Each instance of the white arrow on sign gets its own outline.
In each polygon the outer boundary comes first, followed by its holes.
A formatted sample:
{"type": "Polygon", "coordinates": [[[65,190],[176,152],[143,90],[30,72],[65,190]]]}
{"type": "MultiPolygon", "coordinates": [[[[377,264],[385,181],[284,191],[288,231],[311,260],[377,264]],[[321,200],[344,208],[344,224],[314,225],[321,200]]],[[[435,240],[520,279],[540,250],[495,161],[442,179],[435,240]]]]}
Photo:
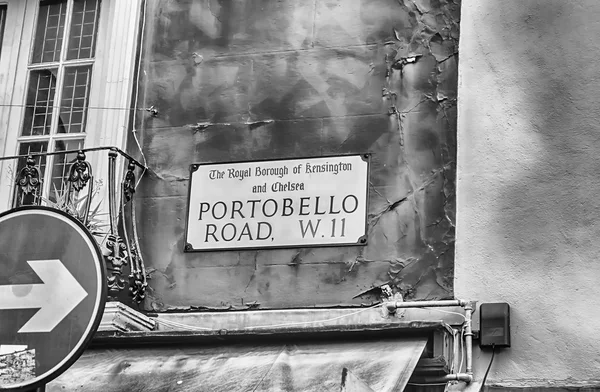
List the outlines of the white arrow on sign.
{"type": "Polygon", "coordinates": [[[51,332],[88,294],[59,259],[52,260],[33,260],[27,262],[42,281],[42,284],[25,284],[0,286],[0,309],[22,309],[41,308],[18,332],[20,333],[51,332]]]}

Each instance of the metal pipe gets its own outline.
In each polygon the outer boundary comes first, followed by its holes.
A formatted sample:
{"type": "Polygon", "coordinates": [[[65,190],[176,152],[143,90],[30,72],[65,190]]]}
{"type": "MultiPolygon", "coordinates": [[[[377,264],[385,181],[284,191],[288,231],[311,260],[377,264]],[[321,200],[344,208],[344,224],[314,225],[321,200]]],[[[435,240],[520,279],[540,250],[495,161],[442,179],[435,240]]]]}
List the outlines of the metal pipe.
{"type": "Polygon", "coordinates": [[[465,358],[466,366],[466,373],[472,376],[473,375],[472,362],[472,344],[473,338],[472,325],[472,314],[474,310],[473,302],[468,302],[465,306],[465,336],[466,360],[465,358]]]}
{"type": "Polygon", "coordinates": [[[98,146],[100,147],[81,148],[83,149],[69,150],[57,151],[41,153],[34,153],[17,155],[0,157],[0,161],[7,160],[17,159],[22,158],[26,158],[29,156],[35,157],[38,156],[43,156],[60,155],[76,153],[80,151],[85,152],[99,151],[108,150],[115,152],[134,162],[137,166],[143,169],[148,169],[146,166],[139,162],[128,154],[120,149],[116,147],[110,146],[98,146]]]}
{"type": "Polygon", "coordinates": [[[384,304],[390,312],[394,312],[397,308],[410,308],[433,307],[444,307],[459,306],[464,307],[470,302],[463,300],[441,300],[437,301],[423,301],[403,302],[399,301],[385,302],[384,304]]]}
{"type": "Polygon", "coordinates": [[[473,374],[461,373],[453,373],[455,374],[450,374],[442,376],[436,377],[426,377],[410,380],[415,382],[427,384],[441,383],[453,381],[460,381],[468,383],[472,382],[473,378],[473,374]]]}
{"type": "Polygon", "coordinates": [[[473,380],[472,353],[473,332],[472,331],[472,316],[474,309],[474,303],[469,301],[461,300],[442,300],[438,301],[424,301],[402,302],[397,301],[387,302],[383,304],[390,313],[394,313],[398,308],[414,308],[439,307],[462,306],[465,310],[465,331],[464,335],[465,343],[465,355],[466,373],[452,374],[439,378],[435,378],[433,382],[427,379],[427,383],[453,381],[455,380],[469,383],[473,380]]]}

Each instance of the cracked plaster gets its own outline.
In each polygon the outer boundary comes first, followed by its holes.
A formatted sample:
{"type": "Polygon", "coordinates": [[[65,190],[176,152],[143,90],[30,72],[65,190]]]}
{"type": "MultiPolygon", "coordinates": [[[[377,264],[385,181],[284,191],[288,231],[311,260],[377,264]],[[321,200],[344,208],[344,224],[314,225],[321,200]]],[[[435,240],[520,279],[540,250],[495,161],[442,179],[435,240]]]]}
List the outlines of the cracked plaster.
{"type": "Polygon", "coordinates": [[[146,308],[156,310],[275,308],[317,306],[355,306],[380,300],[375,289],[387,284],[408,299],[436,299],[453,297],[456,131],[457,48],[460,2],[448,0],[283,1],[279,2],[223,2],[195,0],[187,2],[149,1],[141,89],[145,105],[158,107],[160,116],[144,118],[137,126],[150,171],[138,190],[139,216],[143,217],[141,248],[153,271],[146,308]],[[349,247],[198,253],[182,253],[189,163],[372,152],[369,212],[369,244],[364,247],[349,247]]]}

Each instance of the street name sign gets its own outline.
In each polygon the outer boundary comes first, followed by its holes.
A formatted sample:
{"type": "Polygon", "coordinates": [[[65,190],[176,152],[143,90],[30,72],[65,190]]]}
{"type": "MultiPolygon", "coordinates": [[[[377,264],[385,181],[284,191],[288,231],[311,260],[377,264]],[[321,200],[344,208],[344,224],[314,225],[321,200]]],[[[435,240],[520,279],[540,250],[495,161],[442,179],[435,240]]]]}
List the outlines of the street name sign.
{"type": "Polygon", "coordinates": [[[0,390],[21,391],[30,391],[49,382],[70,367],[86,348],[99,325],[104,309],[106,297],[105,271],[101,252],[95,240],[86,228],[74,218],[58,210],[42,207],[23,207],[0,214],[0,390]]]}
{"type": "Polygon", "coordinates": [[[191,165],[185,245],[185,251],[194,251],[348,245],[367,245],[367,222],[369,167],[370,158],[367,154],[322,157],[191,165]]]}

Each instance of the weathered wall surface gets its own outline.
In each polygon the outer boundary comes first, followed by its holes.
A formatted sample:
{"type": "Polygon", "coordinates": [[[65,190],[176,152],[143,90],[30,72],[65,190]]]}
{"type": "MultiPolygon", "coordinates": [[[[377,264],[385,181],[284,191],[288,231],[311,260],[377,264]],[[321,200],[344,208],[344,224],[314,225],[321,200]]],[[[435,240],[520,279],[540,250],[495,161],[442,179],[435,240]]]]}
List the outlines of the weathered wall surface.
{"type": "MultiPolygon", "coordinates": [[[[456,273],[455,296],[486,302],[508,302],[512,307],[512,348],[497,353],[487,383],[508,386],[552,386],[559,390],[566,385],[593,386],[600,389],[600,283],[600,241],[599,157],[600,153],[600,92],[598,88],[600,43],[597,38],[600,31],[600,3],[593,1],[532,0],[526,1],[465,0],[462,7],[459,82],[456,273]]],[[[489,362],[490,353],[475,352],[475,375],[480,381],[489,362]]]]}
{"type": "Polygon", "coordinates": [[[233,309],[357,305],[378,299],[378,287],[387,283],[407,298],[451,298],[453,292],[455,152],[458,23],[460,10],[459,0],[351,0],[280,1],[150,0],[148,4],[141,90],[145,107],[155,106],[160,113],[137,124],[150,171],[137,190],[142,231],[141,248],[152,270],[151,291],[145,307],[156,310],[199,308],[233,309]],[[182,253],[190,163],[330,155],[372,152],[368,247],[357,247],[194,253],[182,253]]]}

